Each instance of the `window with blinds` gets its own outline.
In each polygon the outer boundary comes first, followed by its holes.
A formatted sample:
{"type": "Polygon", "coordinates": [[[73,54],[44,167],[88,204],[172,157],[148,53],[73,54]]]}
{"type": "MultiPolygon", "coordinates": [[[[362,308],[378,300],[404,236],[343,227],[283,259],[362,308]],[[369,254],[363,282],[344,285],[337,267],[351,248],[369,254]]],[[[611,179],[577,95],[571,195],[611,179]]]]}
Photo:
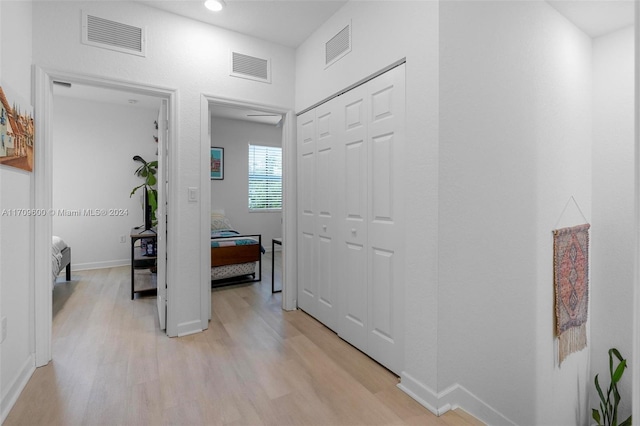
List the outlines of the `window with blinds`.
{"type": "Polygon", "coordinates": [[[282,206],[282,149],[278,147],[255,145],[249,145],[248,190],[249,211],[281,210],[282,206]]]}

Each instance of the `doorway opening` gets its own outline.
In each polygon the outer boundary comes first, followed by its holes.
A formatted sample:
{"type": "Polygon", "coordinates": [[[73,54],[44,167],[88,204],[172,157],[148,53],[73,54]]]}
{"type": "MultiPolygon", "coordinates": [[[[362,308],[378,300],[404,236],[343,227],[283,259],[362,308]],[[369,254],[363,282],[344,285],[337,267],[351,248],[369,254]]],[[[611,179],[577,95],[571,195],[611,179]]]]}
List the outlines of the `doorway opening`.
{"type": "MultiPolygon", "coordinates": [[[[158,137],[163,142],[158,144],[159,153],[170,153],[164,156],[162,155],[167,177],[173,168],[170,151],[174,148],[170,141],[175,139],[173,122],[175,121],[175,91],[168,89],[71,73],[47,70],[36,67],[36,113],[39,118],[36,122],[36,156],[37,166],[34,171],[35,193],[35,205],[44,211],[55,212],[53,192],[54,162],[54,103],[57,96],[54,92],[54,86],[62,86],[58,82],[84,89],[106,96],[110,93],[130,96],[126,101],[156,100],[158,111],[165,111],[167,131],[158,137]]],[[[52,317],[51,262],[53,226],[54,214],[35,218],[35,303],[34,326],[36,367],[45,365],[52,359],[52,317]]],[[[158,237],[158,251],[165,252],[168,244],[175,240],[171,238],[171,204],[158,204],[158,216],[164,218],[167,225],[165,238],[158,237]]],[[[171,269],[169,265],[158,262],[166,279],[158,280],[158,288],[170,281],[171,269]]],[[[158,308],[160,324],[166,316],[171,317],[171,304],[158,308]]],[[[164,200],[171,200],[172,185],[163,185],[164,200]]],[[[118,234],[120,244],[124,236],[125,244],[129,238],[129,229],[123,229],[118,234]]],[[[93,212],[93,207],[79,208],[79,212],[93,212]]],[[[153,119],[149,124],[151,140],[153,125],[153,119]]],[[[134,216],[139,212],[135,209],[129,213],[134,216]]],[[[98,157],[86,161],[102,161],[98,157]]],[[[135,166],[133,158],[128,158],[131,162],[131,167],[135,166]]],[[[92,262],[86,262],[87,269],[92,266],[92,262]]],[[[111,123],[116,127],[122,123],[111,123]]],[[[86,224],[81,227],[86,231],[86,224]]],[[[86,203],[92,203],[87,198],[86,203]]],[[[137,216],[131,220],[138,220],[137,216]]]]}
{"type": "MultiPolygon", "coordinates": [[[[295,118],[293,111],[286,108],[202,95],[201,115],[202,177],[202,194],[201,229],[205,231],[211,228],[210,220],[212,209],[218,211],[230,209],[231,197],[227,191],[237,186],[241,191],[237,191],[230,213],[234,210],[240,212],[243,217],[255,224],[258,216],[263,215],[265,222],[262,240],[263,247],[270,249],[272,238],[282,238],[282,308],[286,310],[296,309],[296,285],[291,279],[296,276],[295,217],[296,195],[295,118]],[[259,139],[268,140],[265,144],[281,147],[282,183],[282,204],[281,211],[265,213],[250,212],[248,201],[248,176],[245,176],[247,169],[249,144],[260,144],[259,139]],[[243,162],[239,178],[243,179],[238,183],[224,182],[226,188],[211,178],[209,171],[211,166],[210,156],[211,148],[220,145],[225,138],[221,133],[244,127],[242,123],[246,123],[246,129],[262,126],[270,136],[256,136],[256,140],[248,140],[252,137],[244,135],[244,140],[225,150],[224,180],[230,179],[232,166],[229,162],[232,157],[236,163],[243,162]],[[223,190],[227,195],[223,197],[216,197],[216,190],[220,196],[223,190]]],[[[211,271],[210,240],[208,232],[203,232],[202,247],[202,310],[211,316],[211,271]]],[[[239,218],[239,225],[246,223],[239,218]]]]}

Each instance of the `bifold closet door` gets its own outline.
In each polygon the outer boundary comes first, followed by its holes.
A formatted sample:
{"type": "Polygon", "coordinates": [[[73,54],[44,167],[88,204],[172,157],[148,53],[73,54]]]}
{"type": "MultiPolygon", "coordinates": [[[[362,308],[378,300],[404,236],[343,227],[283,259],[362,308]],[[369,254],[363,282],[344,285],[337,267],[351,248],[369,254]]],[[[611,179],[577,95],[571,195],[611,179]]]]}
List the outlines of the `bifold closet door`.
{"type": "Polygon", "coordinates": [[[402,368],[403,356],[403,303],[404,261],[403,190],[400,179],[403,157],[405,110],[404,66],[399,66],[339,97],[345,120],[340,146],[344,160],[342,173],[344,182],[342,231],[340,238],[342,254],[341,270],[344,275],[339,284],[340,294],[340,318],[338,322],[338,333],[346,340],[391,370],[399,374],[402,368]]]}
{"type": "Polygon", "coordinates": [[[338,314],[337,303],[337,287],[338,248],[337,244],[338,226],[338,217],[336,213],[336,206],[339,199],[336,189],[339,185],[336,173],[336,143],[339,126],[336,115],[335,104],[327,103],[303,115],[298,118],[298,163],[300,180],[299,231],[299,287],[298,304],[303,309],[332,329],[336,330],[338,314]]]}
{"type": "Polygon", "coordinates": [[[298,117],[298,306],[334,330],[344,339],[396,373],[400,374],[403,358],[403,247],[404,235],[402,202],[404,195],[401,185],[405,107],[404,64],[391,70],[345,93],[298,117]]]}

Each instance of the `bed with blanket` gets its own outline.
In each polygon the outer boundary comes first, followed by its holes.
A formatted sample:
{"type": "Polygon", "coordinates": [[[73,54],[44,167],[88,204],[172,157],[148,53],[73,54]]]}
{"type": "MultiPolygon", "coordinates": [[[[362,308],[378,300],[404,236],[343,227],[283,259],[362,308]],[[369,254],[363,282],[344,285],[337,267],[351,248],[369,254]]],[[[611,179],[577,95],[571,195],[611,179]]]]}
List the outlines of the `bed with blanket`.
{"type": "Polygon", "coordinates": [[[261,234],[242,235],[232,228],[231,224],[222,211],[213,211],[211,217],[211,279],[212,287],[231,284],[260,281],[262,273],[262,256],[264,249],[261,244],[261,234]]]}
{"type": "Polygon", "coordinates": [[[71,281],[71,250],[64,240],[56,236],[52,236],[52,267],[53,283],[55,283],[57,277],[63,269],[66,269],[66,280],[71,281]]]}

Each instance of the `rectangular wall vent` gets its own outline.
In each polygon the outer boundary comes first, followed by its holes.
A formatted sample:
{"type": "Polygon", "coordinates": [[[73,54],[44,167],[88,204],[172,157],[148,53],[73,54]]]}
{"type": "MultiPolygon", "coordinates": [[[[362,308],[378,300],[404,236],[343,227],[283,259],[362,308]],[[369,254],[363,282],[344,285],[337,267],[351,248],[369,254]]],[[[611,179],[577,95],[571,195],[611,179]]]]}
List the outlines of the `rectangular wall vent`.
{"type": "Polygon", "coordinates": [[[325,44],[325,61],[326,67],[330,66],[351,51],[351,24],[348,24],[334,36],[325,44]]]}
{"type": "Polygon", "coordinates": [[[270,61],[269,59],[264,59],[235,52],[231,52],[231,71],[230,75],[232,76],[270,83],[271,82],[270,61]]]}
{"type": "Polygon", "coordinates": [[[145,56],[145,33],[144,28],[134,26],[114,21],[88,14],[83,11],[82,40],[83,43],[89,45],[141,56],[145,56]]]}

